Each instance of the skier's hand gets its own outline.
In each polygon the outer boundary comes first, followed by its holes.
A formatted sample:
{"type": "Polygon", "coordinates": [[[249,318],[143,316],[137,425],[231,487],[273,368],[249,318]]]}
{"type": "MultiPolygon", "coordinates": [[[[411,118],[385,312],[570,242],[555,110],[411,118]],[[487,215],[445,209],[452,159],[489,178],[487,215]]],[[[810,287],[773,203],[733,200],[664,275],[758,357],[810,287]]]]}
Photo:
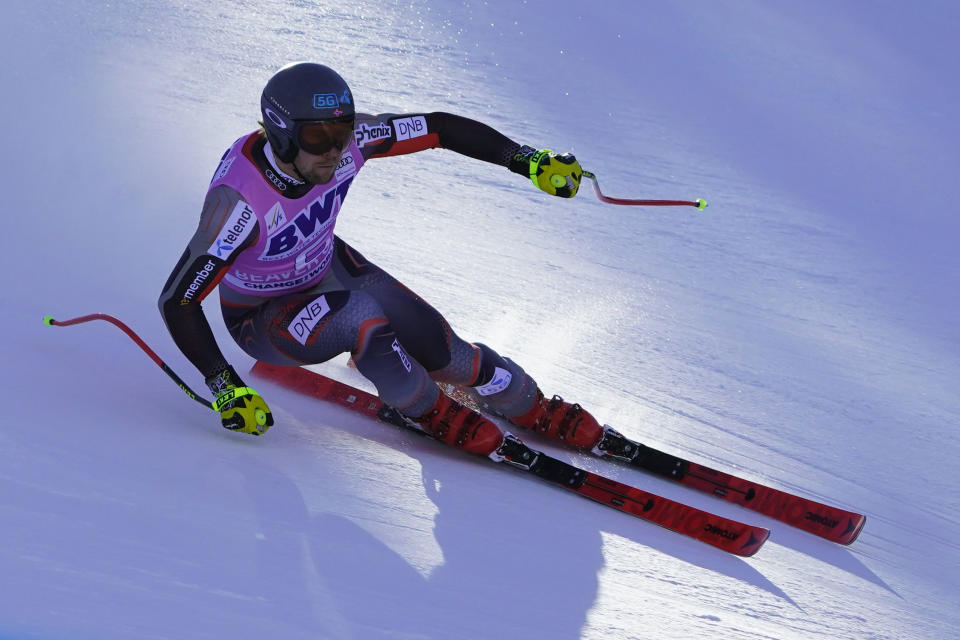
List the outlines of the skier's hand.
{"type": "Polygon", "coordinates": [[[271,411],[261,396],[253,389],[245,386],[231,366],[206,379],[206,384],[215,395],[214,408],[220,412],[223,427],[232,430],[259,436],[266,432],[274,423],[271,411]]]}
{"type": "Polygon", "coordinates": [[[509,166],[510,170],[523,175],[528,175],[538,188],[552,195],[568,198],[574,197],[578,191],[583,172],[582,167],[572,153],[557,154],[550,149],[536,150],[528,146],[523,146],[512,157],[509,166]]]}

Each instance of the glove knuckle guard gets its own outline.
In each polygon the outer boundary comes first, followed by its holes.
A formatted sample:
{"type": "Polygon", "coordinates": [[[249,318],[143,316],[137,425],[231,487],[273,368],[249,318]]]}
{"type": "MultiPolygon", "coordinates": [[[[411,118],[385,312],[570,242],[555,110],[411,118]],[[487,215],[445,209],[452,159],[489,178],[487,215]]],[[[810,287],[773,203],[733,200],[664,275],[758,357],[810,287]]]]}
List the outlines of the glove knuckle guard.
{"type": "Polygon", "coordinates": [[[244,385],[231,366],[209,377],[206,381],[211,390],[217,395],[212,407],[220,413],[222,426],[227,429],[253,435],[260,435],[268,430],[274,423],[273,417],[267,404],[255,390],[244,385]]]}
{"type": "Polygon", "coordinates": [[[547,193],[560,197],[571,198],[577,194],[582,174],[582,170],[575,156],[569,153],[557,154],[549,150],[541,150],[532,156],[530,160],[530,176],[538,188],[547,193]]]}

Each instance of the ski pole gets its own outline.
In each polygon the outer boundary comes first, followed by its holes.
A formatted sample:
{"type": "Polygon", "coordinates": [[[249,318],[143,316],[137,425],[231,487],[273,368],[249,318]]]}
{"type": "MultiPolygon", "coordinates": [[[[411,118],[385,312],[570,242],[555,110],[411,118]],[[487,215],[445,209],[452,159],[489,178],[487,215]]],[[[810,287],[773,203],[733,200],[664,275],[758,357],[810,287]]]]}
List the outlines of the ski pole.
{"type": "Polygon", "coordinates": [[[43,318],[43,323],[47,326],[69,326],[89,322],[95,320],[102,320],[112,323],[126,333],[180,388],[187,396],[209,409],[217,410],[213,402],[197,395],[190,387],[186,385],[176,373],[170,369],[162,359],[131,329],[121,321],[110,315],[97,313],[61,321],[55,320],[52,316],[48,315],[43,318]]]}
{"type": "Polygon", "coordinates": [[[583,176],[590,179],[593,183],[594,189],[597,196],[601,201],[612,204],[625,205],[652,206],[694,206],[699,210],[704,210],[707,206],[707,202],[701,198],[694,201],[674,200],[651,200],[629,199],[615,198],[604,195],[601,191],[596,176],[591,172],[584,170],[583,176]]]}

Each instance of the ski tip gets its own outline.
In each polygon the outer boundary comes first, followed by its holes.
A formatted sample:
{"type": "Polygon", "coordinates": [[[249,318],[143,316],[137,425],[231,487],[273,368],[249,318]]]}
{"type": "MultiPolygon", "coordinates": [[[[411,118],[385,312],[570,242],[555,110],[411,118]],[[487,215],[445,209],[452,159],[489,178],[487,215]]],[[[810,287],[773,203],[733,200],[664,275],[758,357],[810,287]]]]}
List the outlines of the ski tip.
{"type": "Polygon", "coordinates": [[[697,209],[703,211],[708,205],[706,201],[702,199],[697,199],[696,202],[697,209]]]}
{"type": "Polygon", "coordinates": [[[742,546],[734,552],[737,556],[750,557],[756,554],[768,539],[770,534],[768,529],[761,527],[750,527],[749,536],[742,546]]]}
{"type": "Polygon", "coordinates": [[[55,322],[55,321],[52,315],[47,315],[43,317],[43,324],[46,326],[53,326],[55,322]]]}
{"type": "Polygon", "coordinates": [[[866,515],[854,514],[849,519],[845,531],[837,538],[833,541],[843,545],[850,545],[857,539],[862,531],[866,521],[866,515]]]}

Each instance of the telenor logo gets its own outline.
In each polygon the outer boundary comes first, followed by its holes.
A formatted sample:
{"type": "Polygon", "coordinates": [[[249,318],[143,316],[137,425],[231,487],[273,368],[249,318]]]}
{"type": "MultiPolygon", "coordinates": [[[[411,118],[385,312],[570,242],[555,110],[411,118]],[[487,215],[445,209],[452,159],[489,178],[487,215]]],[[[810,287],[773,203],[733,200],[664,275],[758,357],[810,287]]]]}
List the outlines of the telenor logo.
{"type": "Polygon", "coordinates": [[[208,248],[207,253],[225,260],[233,253],[237,246],[241,244],[250,234],[254,226],[256,219],[248,204],[241,200],[237,204],[212,245],[208,248]]]}

